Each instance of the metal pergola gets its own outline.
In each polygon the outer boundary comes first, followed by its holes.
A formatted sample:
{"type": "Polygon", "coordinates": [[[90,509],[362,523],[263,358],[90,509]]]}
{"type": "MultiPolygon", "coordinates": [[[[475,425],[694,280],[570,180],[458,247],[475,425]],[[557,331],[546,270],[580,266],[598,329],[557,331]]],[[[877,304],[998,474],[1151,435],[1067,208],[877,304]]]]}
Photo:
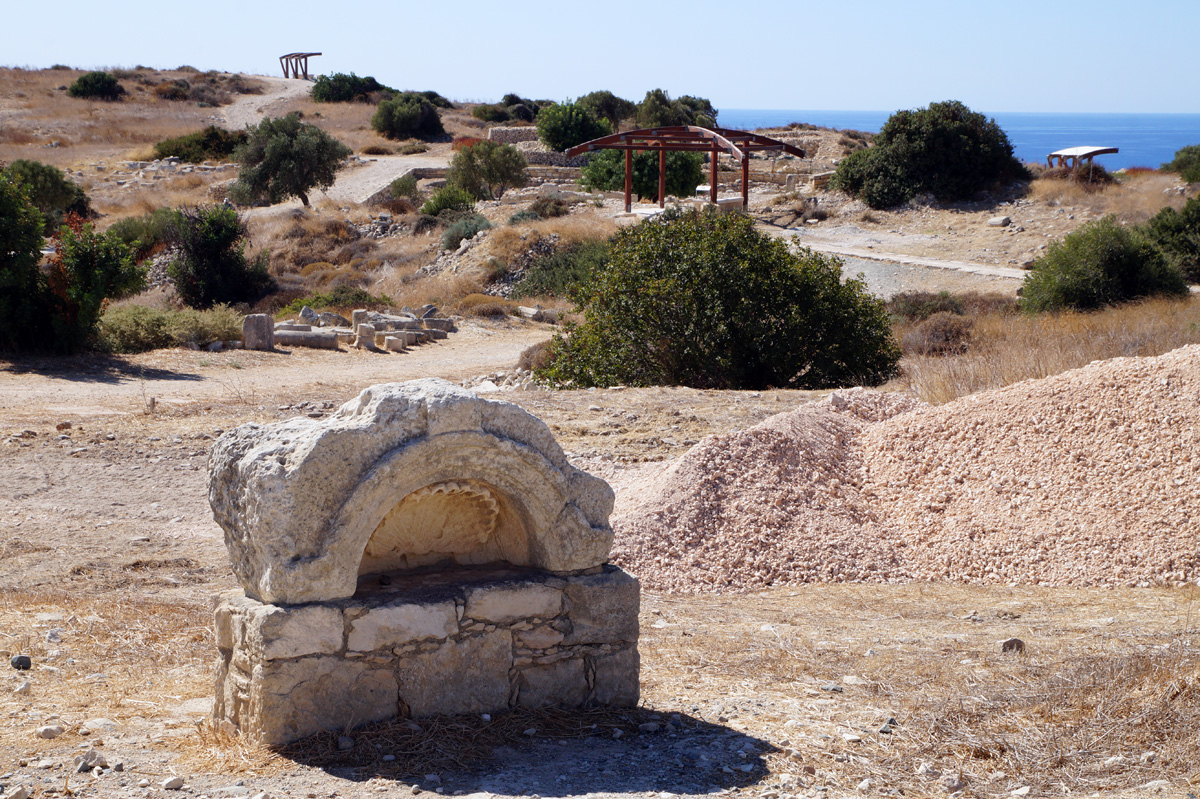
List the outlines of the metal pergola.
{"type": "Polygon", "coordinates": [[[665,152],[680,151],[706,152],[710,154],[711,174],[710,200],[716,203],[718,191],[718,159],[722,151],[741,161],[742,171],[742,193],[743,209],[748,206],[749,161],[751,152],[774,151],[805,157],[804,150],[776,139],[744,131],[720,128],[711,129],[695,126],[672,126],[621,132],[583,143],[567,150],[565,155],[572,157],[596,150],[612,149],[625,151],[625,183],[624,187],[625,211],[631,212],[632,178],[632,156],[637,151],[657,151],[659,155],[658,196],[660,208],[665,206],[665,152]]]}
{"type": "Polygon", "coordinates": [[[283,55],[279,57],[284,78],[301,78],[308,79],[308,58],[323,55],[319,52],[297,52],[283,55]]]}

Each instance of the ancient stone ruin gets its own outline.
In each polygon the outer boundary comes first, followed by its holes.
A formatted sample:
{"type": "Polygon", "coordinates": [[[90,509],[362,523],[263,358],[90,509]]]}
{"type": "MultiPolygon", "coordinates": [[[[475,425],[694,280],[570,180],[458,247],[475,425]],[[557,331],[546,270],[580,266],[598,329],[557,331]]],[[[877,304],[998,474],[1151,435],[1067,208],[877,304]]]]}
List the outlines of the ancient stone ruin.
{"type": "Polygon", "coordinates": [[[572,467],[545,424],[513,404],[484,399],[439,379],[370,387],[326,419],[299,418],[268,425],[246,424],[221,436],[210,459],[210,500],[243,590],[219,596],[214,614],[219,657],[215,714],[257,742],[282,745],[322,730],[339,730],[398,716],[495,712],[519,706],[635,705],[639,697],[638,623],[639,583],[607,560],[613,534],[608,522],[614,496],[606,482],[572,467]]]}

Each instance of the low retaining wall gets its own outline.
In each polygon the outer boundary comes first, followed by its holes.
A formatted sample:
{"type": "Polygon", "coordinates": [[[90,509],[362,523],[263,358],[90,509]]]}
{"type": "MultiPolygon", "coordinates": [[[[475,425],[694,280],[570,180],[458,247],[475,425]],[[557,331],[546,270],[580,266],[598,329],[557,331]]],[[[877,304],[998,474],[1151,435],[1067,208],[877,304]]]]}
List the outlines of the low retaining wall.
{"type": "Polygon", "coordinates": [[[578,575],[560,576],[537,570],[488,567],[390,577],[360,577],[360,590],[350,599],[288,606],[261,603],[238,591],[219,596],[215,610],[216,643],[219,650],[215,717],[231,722],[253,741],[278,746],[324,730],[339,730],[396,717],[495,712],[515,707],[609,705],[635,707],[639,697],[638,613],[640,588],[636,579],[610,564],[578,575]]]}

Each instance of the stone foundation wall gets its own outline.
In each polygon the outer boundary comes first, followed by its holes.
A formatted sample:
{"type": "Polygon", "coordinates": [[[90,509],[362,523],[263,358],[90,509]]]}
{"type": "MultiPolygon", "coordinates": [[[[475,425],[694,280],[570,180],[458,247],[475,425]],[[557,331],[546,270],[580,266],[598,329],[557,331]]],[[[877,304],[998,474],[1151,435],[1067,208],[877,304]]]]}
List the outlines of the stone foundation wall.
{"type": "Polygon", "coordinates": [[[358,592],[350,599],[288,606],[263,604],[238,591],[219,596],[214,612],[218,650],[216,718],[230,721],[252,740],[271,745],[285,744],[323,730],[337,730],[400,716],[494,712],[520,706],[636,705],[639,695],[638,615],[640,586],[635,578],[613,565],[566,577],[529,569],[505,568],[460,569],[420,575],[362,577],[358,592]]]}
{"type": "Polygon", "coordinates": [[[512,144],[529,141],[537,141],[539,137],[536,126],[508,126],[502,127],[498,126],[489,128],[487,135],[489,141],[512,144]]]}

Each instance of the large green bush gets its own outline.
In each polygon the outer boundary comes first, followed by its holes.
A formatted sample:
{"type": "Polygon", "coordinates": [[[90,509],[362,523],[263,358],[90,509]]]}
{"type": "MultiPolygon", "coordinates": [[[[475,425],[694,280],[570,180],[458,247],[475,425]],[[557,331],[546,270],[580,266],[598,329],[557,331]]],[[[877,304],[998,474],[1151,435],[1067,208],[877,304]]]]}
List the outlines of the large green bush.
{"type": "Polygon", "coordinates": [[[368,76],[360,77],[352,73],[335,73],[328,75],[321,75],[316,78],[312,90],[312,97],[315,102],[331,103],[336,102],[370,102],[374,93],[394,93],[394,90],[378,82],[374,77],[368,76]]]}
{"type": "Polygon", "coordinates": [[[1163,209],[1146,223],[1142,229],[1148,237],[1183,274],[1190,282],[1200,282],[1200,198],[1193,197],[1188,200],[1180,212],[1168,207],[1163,209]]]}
{"type": "Polygon", "coordinates": [[[63,353],[75,352],[95,343],[94,337],[101,313],[106,301],[141,291],[145,285],[145,270],[136,265],[131,249],[114,236],[98,233],[91,224],[80,224],[77,217],[70,217],[56,236],[56,253],[51,259],[43,293],[53,348],[63,353]]]}
{"type": "Polygon", "coordinates": [[[1172,160],[1162,165],[1162,170],[1177,173],[1187,182],[1200,182],[1200,144],[1185,146],[1176,152],[1172,160]]]}
{"type": "MultiPolygon", "coordinates": [[[[667,152],[666,157],[666,194],[681,197],[690,197],[695,195],[697,187],[703,182],[704,157],[699,153],[691,152],[667,152]]],[[[582,184],[590,190],[611,191],[623,191],[625,178],[625,152],[616,150],[604,150],[594,154],[582,170],[582,184]]],[[[633,155],[632,184],[633,190],[639,197],[653,201],[658,201],[659,154],[654,152],[644,151],[633,155]]]]}
{"type": "Polygon", "coordinates": [[[941,200],[963,200],[999,182],[1028,179],[1028,171],[1013,157],[1013,148],[1007,136],[997,124],[956,101],[947,101],[916,110],[899,111],[892,115],[875,138],[873,147],[851,153],[838,164],[832,185],[860,199],[873,208],[886,208],[903,203],[920,193],[928,193],[941,200]]]}
{"type": "Polygon", "coordinates": [[[538,114],[536,124],[540,140],[549,148],[556,151],[563,151],[577,145],[606,135],[611,132],[607,122],[598,118],[587,106],[574,102],[565,102],[544,107],[538,114]]]}
{"type": "Polygon", "coordinates": [[[413,92],[403,92],[389,99],[381,101],[377,107],[371,121],[372,128],[389,139],[427,138],[444,135],[445,132],[436,106],[431,100],[421,94],[413,92]]]}
{"type": "Polygon", "coordinates": [[[0,170],[0,351],[7,351],[28,349],[37,341],[37,330],[42,310],[42,297],[45,279],[39,267],[43,243],[44,219],[37,207],[29,200],[26,189],[4,170],[0,170]]]}
{"type": "Polygon", "coordinates": [[[709,128],[715,127],[718,113],[709,100],[686,95],[673,100],[667,92],[661,89],[649,90],[637,107],[636,114],[637,124],[643,128],[691,125],[709,128]]]}
{"type": "Polygon", "coordinates": [[[69,96],[77,98],[94,99],[113,101],[120,99],[126,92],[114,75],[101,71],[92,71],[80,76],[69,86],[68,91],[69,96]]]}
{"type": "Polygon", "coordinates": [[[266,118],[257,127],[247,128],[249,139],[236,153],[240,166],[237,182],[241,192],[252,198],[264,199],[273,204],[293,196],[298,197],[304,206],[309,206],[308,193],[315,188],[325,189],[331,186],[346,157],[352,154],[351,149],[318,127],[301,122],[297,112],[281,118],[266,118]]]}
{"type": "Polygon", "coordinates": [[[1022,291],[1022,308],[1031,311],[1053,311],[1063,309],[1089,310],[1154,295],[1183,296],[1187,294],[1187,287],[1182,274],[1143,233],[1122,227],[1112,216],[1084,225],[1061,240],[1050,245],[1044,255],[1036,261],[1025,279],[1022,291]]]}
{"type": "Polygon", "coordinates": [[[596,117],[607,121],[612,131],[617,131],[621,121],[634,116],[637,111],[637,105],[630,101],[619,97],[606,89],[592,92],[577,99],[577,103],[592,112],[596,117]]]}
{"type": "Polygon", "coordinates": [[[85,218],[92,215],[89,198],[79,186],[67,178],[63,172],[54,166],[31,160],[20,159],[11,163],[5,170],[9,176],[24,187],[28,197],[41,213],[44,221],[44,230],[48,235],[56,231],[63,221],[65,215],[71,212],[85,218]]]}
{"type": "Polygon", "coordinates": [[[177,211],[169,232],[169,239],[173,248],[173,259],[167,269],[181,300],[190,307],[204,309],[220,304],[253,303],[266,294],[274,285],[267,269],[268,256],[265,251],[249,262],[246,256],[247,235],[244,222],[234,209],[220,204],[207,208],[194,208],[177,211]]]}
{"type": "Polygon", "coordinates": [[[539,374],[556,385],[684,385],[701,388],[822,388],[841,385],[879,384],[895,373],[899,355],[883,304],[857,280],[842,281],[839,260],[806,250],[794,255],[785,243],[755,230],[752,219],[738,215],[688,213],[647,221],[621,231],[614,237],[609,265],[584,284],[578,292],[585,320],[554,340],[554,361],[539,374]]]}
{"type": "Polygon", "coordinates": [[[208,160],[221,161],[232,160],[237,148],[245,145],[249,138],[246,131],[229,131],[213,126],[208,126],[202,130],[156,143],[154,149],[156,158],[176,157],[185,162],[192,163],[200,163],[208,160]]]}
{"type": "Polygon", "coordinates": [[[507,189],[526,186],[527,180],[526,171],[527,163],[523,154],[512,145],[485,140],[459,150],[452,159],[447,177],[448,182],[459,186],[481,200],[499,200],[507,189]]]}

